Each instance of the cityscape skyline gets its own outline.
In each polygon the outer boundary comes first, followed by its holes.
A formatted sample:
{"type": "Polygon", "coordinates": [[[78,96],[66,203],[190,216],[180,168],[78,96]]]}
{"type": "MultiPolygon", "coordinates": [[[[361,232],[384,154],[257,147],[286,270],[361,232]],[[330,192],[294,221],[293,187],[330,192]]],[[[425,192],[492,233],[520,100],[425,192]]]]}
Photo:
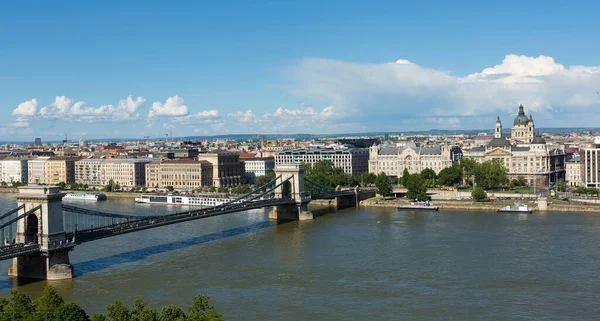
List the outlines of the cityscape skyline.
{"type": "Polygon", "coordinates": [[[490,128],[498,114],[506,122],[516,115],[516,107],[523,103],[527,116],[532,112],[540,128],[596,127],[600,118],[595,111],[600,107],[600,63],[593,54],[599,47],[592,41],[600,32],[592,14],[600,6],[593,2],[581,2],[590,9],[583,12],[556,4],[541,6],[510,1],[503,5],[462,2],[463,10],[444,11],[451,5],[402,4],[366,5],[343,6],[332,0],[314,10],[315,3],[278,3],[234,6],[218,4],[179,3],[144,6],[144,11],[132,19],[137,4],[113,2],[98,4],[62,2],[62,6],[40,2],[32,9],[26,5],[11,3],[1,4],[0,34],[7,46],[0,52],[0,118],[1,141],[30,141],[39,136],[46,141],[60,140],[64,137],[98,139],[160,137],[171,131],[174,137],[209,136],[233,134],[280,135],[304,133],[330,134],[438,130],[473,130],[490,128]],[[513,11],[510,4],[519,4],[519,10],[513,11]]]}

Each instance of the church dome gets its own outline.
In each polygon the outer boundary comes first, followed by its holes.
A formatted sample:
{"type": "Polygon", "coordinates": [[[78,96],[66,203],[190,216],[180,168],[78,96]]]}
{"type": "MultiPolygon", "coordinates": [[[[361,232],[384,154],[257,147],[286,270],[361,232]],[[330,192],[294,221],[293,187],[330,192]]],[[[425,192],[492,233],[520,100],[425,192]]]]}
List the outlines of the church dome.
{"type": "Polygon", "coordinates": [[[544,144],[545,146],[546,142],[545,139],[540,136],[535,136],[532,141],[531,144],[544,144]]]}
{"type": "Polygon", "coordinates": [[[524,111],[524,107],[521,105],[520,104],[518,114],[514,121],[514,125],[527,125],[529,121],[529,118],[525,115],[524,111]]]}

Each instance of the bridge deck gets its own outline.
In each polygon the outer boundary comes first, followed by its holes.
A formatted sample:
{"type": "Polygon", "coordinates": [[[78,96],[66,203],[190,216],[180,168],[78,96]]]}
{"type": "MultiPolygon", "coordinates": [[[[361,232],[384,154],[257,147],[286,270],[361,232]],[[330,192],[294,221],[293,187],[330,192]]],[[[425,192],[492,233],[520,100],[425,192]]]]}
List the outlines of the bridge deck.
{"type": "Polygon", "coordinates": [[[7,245],[0,247],[0,260],[5,260],[20,256],[37,253],[41,252],[40,251],[40,247],[38,244],[28,243],[30,244],[20,243],[13,244],[7,245]]]}

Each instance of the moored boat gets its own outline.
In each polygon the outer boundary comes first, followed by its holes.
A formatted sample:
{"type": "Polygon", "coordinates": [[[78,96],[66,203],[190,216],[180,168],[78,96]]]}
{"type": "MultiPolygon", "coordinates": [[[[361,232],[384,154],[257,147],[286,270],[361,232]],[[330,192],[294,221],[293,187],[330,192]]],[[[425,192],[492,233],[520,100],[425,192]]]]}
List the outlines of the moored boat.
{"type": "Polygon", "coordinates": [[[528,206],[527,205],[523,205],[515,204],[515,206],[506,206],[497,210],[497,212],[514,213],[532,213],[533,211],[532,209],[528,208],[528,206]]]}
{"type": "Polygon", "coordinates": [[[135,198],[135,202],[139,203],[152,204],[182,205],[208,207],[217,206],[234,200],[237,195],[221,194],[197,194],[191,195],[169,194],[160,194],[156,195],[150,194],[143,194],[135,198]]]}
{"type": "Polygon", "coordinates": [[[439,207],[438,206],[434,206],[428,201],[425,202],[421,204],[419,204],[412,203],[409,205],[402,205],[397,207],[398,210],[429,210],[438,211],[439,207]]]}
{"type": "Polygon", "coordinates": [[[97,201],[106,200],[107,198],[106,194],[100,193],[68,193],[62,198],[65,200],[76,200],[93,201],[97,201]]]}

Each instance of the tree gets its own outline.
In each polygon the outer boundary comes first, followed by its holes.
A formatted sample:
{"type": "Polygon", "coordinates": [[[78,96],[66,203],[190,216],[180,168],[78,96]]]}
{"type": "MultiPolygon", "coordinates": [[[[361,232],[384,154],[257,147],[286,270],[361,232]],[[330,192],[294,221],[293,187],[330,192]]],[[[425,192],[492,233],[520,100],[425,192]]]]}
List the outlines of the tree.
{"type": "Polygon", "coordinates": [[[413,174],[408,177],[407,183],[407,192],[406,197],[409,199],[415,199],[419,201],[423,201],[427,199],[426,191],[427,191],[423,177],[419,174],[413,174]]]}
{"type": "Polygon", "coordinates": [[[507,179],[507,170],[503,163],[500,159],[494,159],[481,163],[476,169],[475,174],[475,181],[477,185],[486,189],[490,189],[495,188],[506,183],[507,179]]]}
{"type": "Polygon", "coordinates": [[[526,179],[521,175],[511,181],[511,185],[514,187],[516,187],[525,186],[527,183],[526,179]]]}
{"type": "Polygon", "coordinates": [[[171,192],[174,191],[174,187],[172,186],[166,186],[165,189],[166,187],[167,191],[171,192]]]}
{"type": "Polygon", "coordinates": [[[378,176],[373,173],[364,172],[358,176],[357,181],[359,183],[363,186],[367,186],[374,185],[378,176]]]}
{"type": "Polygon", "coordinates": [[[460,161],[460,165],[462,172],[462,177],[468,181],[469,183],[471,182],[471,178],[475,173],[476,172],[479,165],[474,159],[470,158],[461,158],[460,161]]]}
{"type": "Polygon", "coordinates": [[[252,190],[248,184],[241,184],[234,188],[233,188],[231,192],[234,194],[246,194],[252,191],[252,190]]]}
{"type": "Polygon", "coordinates": [[[255,187],[257,188],[264,185],[275,178],[275,173],[273,172],[270,173],[263,176],[260,176],[256,178],[255,187]]]}
{"type": "Polygon", "coordinates": [[[66,189],[67,186],[65,182],[59,182],[59,183],[55,185],[58,186],[63,190],[66,189]]]}
{"type": "Polygon", "coordinates": [[[311,181],[321,185],[327,186],[331,188],[335,188],[338,186],[348,186],[351,180],[349,175],[344,172],[342,168],[335,167],[331,161],[326,160],[324,161],[318,161],[313,164],[305,163],[303,165],[305,169],[305,178],[311,181]]]}
{"type": "Polygon", "coordinates": [[[424,180],[434,179],[434,181],[437,177],[437,175],[436,173],[433,169],[429,168],[426,168],[421,171],[421,176],[422,176],[424,180]]]}
{"type": "Polygon", "coordinates": [[[194,298],[192,305],[188,309],[188,321],[203,321],[205,320],[210,321],[224,321],[221,314],[212,306],[209,305],[209,297],[205,295],[201,295],[194,298]]]}
{"type": "Polygon", "coordinates": [[[487,195],[485,191],[482,187],[477,187],[472,191],[471,195],[474,201],[482,201],[487,199],[487,195]]]}
{"type": "Polygon", "coordinates": [[[387,176],[384,172],[381,172],[377,177],[375,184],[378,191],[381,196],[387,197],[391,196],[393,190],[391,185],[387,176]]]}
{"type": "Polygon", "coordinates": [[[566,184],[564,180],[562,179],[558,179],[556,182],[556,187],[557,191],[561,192],[565,192],[566,190],[566,184]]]}
{"type": "Polygon", "coordinates": [[[403,173],[401,178],[401,182],[402,186],[406,187],[410,178],[410,176],[409,172],[407,168],[404,168],[403,173]]]}
{"type": "Polygon", "coordinates": [[[215,193],[216,192],[216,188],[214,186],[210,186],[209,191],[211,193],[215,193]]]}
{"type": "Polygon", "coordinates": [[[462,170],[459,166],[455,164],[453,166],[445,168],[441,170],[438,176],[438,180],[437,181],[439,185],[449,186],[453,186],[460,183],[461,179],[462,170]]]}

